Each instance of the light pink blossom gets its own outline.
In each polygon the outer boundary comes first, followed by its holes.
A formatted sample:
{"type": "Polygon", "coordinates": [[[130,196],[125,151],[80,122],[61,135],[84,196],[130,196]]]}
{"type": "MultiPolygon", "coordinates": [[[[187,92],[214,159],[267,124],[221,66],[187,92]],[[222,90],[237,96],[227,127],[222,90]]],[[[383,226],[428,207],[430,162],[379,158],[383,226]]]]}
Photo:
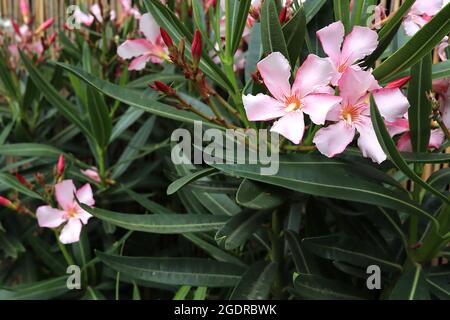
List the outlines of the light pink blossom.
{"type": "Polygon", "coordinates": [[[320,152],[328,157],[332,157],[343,152],[346,148],[353,140],[357,132],[359,133],[358,146],[362,152],[364,157],[370,157],[374,162],[381,163],[387,158],[379,143],[372,124],[370,116],[370,93],[373,92],[374,97],[381,114],[386,118],[393,119],[399,118],[407,111],[409,104],[407,100],[401,92],[399,88],[389,88],[384,89],[379,87],[378,83],[370,72],[351,68],[347,68],[339,81],[339,91],[342,98],[342,102],[328,113],[326,119],[335,123],[318,131],[313,140],[320,152]]]}
{"type": "Polygon", "coordinates": [[[438,54],[441,61],[446,61],[448,60],[447,57],[446,49],[449,47],[449,38],[447,35],[440,43],[438,47],[438,54]]]}
{"type": "MultiPolygon", "coordinates": [[[[404,152],[411,152],[413,151],[412,147],[411,136],[407,115],[405,115],[405,118],[399,119],[393,122],[386,122],[386,126],[389,132],[392,137],[401,134],[401,135],[397,142],[397,150],[404,152]]],[[[443,142],[444,142],[445,136],[441,129],[432,129],[430,135],[428,147],[430,149],[439,149],[443,142]]]]}
{"type": "Polygon", "coordinates": [[[168,59],[167,49],[162,39],[160,32],[160,28],[151,14],[147,13],[141,17],[139,29],[144,35],[146,39],[140,39],[128,40],[118,47],[117,53],[121,58],[126,60],[133,59],[128,68],[130,70],[141,70],[145,68],[147,62],[150,61],[153,63],[161,63],[166,59],[168,59]]]}
{"type": "Polygon", "coordinates": [[[96,167],[91,167],[90,169],[84,170],[80,170],[81,173],[92,180],[98,183],[101,183],[101,179],[99,175],[98,170],[96,167]]]}
{"type": "Polygon", "coordinates": [[[365,27],[355,26],[350,34],[344,39],[345,31],[343,23],[338,21],[316,32],[325,52],[328,56],[334,68],[334,73],[331,82],[333,85],[337,85],[340,78],[345,71],[350,67],[358,68],[357,66],[353,66],[356,62],[371,54],[377,47],[378,43],[378,34],[374,31],[365,27]]]}
{"type": "Polygon", "coordinates": [[[409,36],[413,36],[439,12],[448,1],[438,0],[416,0],[407,15],[403,23],[403,26],[407,35],[409,36]]]}
{"type": "Polygon", "coordinates": [[[447,128],[450,128],[450,78],[446,78],[433,81],[433,91],[438,94],[438,101],[440,104],[440,112],[444,123],[447,128]]]}
{"type": "Polygon", "coordinates": [[[141,15],[138,9],[137,8],[132,6],[132,1],[130,0],[120,0],[120,2],[122,9],[122,15],[125,16],[132,16],[137,20],[141,18],[141,15]]]}
{"type": "Polygon", "coordinates": [[[272,96],[261,94],[243,96],[243,102],[249,121],[267,121],[279,118],[274,124],[271,131],[279,133],[295,144],[299,144],[302,139],[305,127],[304,120],[304,113],[308,114],[313,122],[317,124],[324,124],[327,113],[337,104],[341,101],[341,97],[336,97],[332,89],[330,93],[328,85],[333,73],[333,68],[328,59],[323,59],[311,54],[297,72],[293,86],[289,82],[291,75],[291,69],[288,61],[280,52],[274,52],[259,62],[257,66],[267,88],[272,96]]]}
{"type": "Polygon", "coordinates": [[[80,241],[79,240],[81,231],[83,225],[87,224],[92,215],[87,212],[80,207],[74,197],[74,193],[79,202],[93,207],[95,203],[91,187],[88,183],[78,190],[77,191],[72,180],[65,180],[55,185],[55,197],[60,208],[61,209],[56,209],[49,206],[42,206],[37,209],[36,216],[40,227],[49,228],[57,228],[65,223],[64,227],[62,229],[59,239],[61,243],[68,244],[80,241]]]}

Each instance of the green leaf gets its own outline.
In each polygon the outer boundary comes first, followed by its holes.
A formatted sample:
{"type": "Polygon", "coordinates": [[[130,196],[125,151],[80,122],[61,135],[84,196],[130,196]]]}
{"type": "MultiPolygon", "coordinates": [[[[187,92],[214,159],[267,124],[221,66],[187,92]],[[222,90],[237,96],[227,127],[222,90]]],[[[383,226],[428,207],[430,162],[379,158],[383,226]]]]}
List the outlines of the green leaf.
{"type": "Polygon", "coordinates": [[[450,283],[449,279],[450,279],[449,275],[435,276],[433,276],[429,275],[426,279],[427,284],[431,293],[432,293],[438,297],[443,300],[450,300],[450,283]]]}
{"type": "Polygon", "coordinates": [[[12,189],[32,198],[40,200],[44,199],[37,193],[29,189],[20,183],[17,179],[17,178],[9,174],[5,173],[0,173],[0,185],[4,185],[12,189]]]}
{"type": "Polygon", "coordinates": [[[412,79],[409,83],[408,90],[408,99],[410,103],[410,107],[408,110],[408,116],[411,138],[412,147],[414,152],[427,152],[429,143],[431,126],[430,122],[431,108],[431,103],[426,94],[431,91],[432,87],[431,74],[431,68],[432,64],[431,55],[426,56],[414,66],[412,67],[411,72],[412,79]]]}
{"type": "Polygon", "coordinates": [[[128,230],[162,234],[174,234],[194,232],[214,231],[221,228],[229,218],[228,216],[209,215],[189,214],[153,214],[149,215],[139,214],[125,214],[91,207],[81,204],[84,209],[99,219],[128,230]]]}
{"type": "Polygon", "coordinates": [[[223,247],[227,250],[231,250],[235,249],[244,244],[261,225],[262,221],[266,218],[269,212],[265,211],[261,212],[247,211],[243,211],[230,219],[223,228],[218,231],[215,237],[217,242],[223,247]]]}
{"type": "Polygon", "coordinates": [[[415,36],[374,70],[373,74],[376,79],[382,80],[400,71],[408,68],[412,66],[435,48],[439,43],[450,31],[450,4],[448,4],[429,22],[414,35],[415,36]]]}
{"type": "Polygon", "coordinates": [[[195,290],[193,300],[196,301],[201,301],[206,299],[207,295],[207,287],[199,287],[195,290]]]}
{"type": "Polygon", "coordinates": [[[131,107],[119,118],[119,119],[112,129],[112,131],[110,139],[110,143],[111,143],[118,138],[131,126],[139,119],[141,118],[144,112],[143,110],[137,108],[131,107]]]}
{"type": "Polygon", "coordinates": [[[195,172],[189,175],[187,175],[179,179],[178,179],[169,185],[167,189],[167,195],[171,195],[175,193],[187,185],[202,178],[210,175],[218,171],[214,168],[208,168],[203,170],[195,172]]]}
{"type": "Polygon", "coordinates": [[[347,35],[350,31],[350,4],[349,0],[333,0],[333,4],[335,19],[337,21],[341,21],[343,24],[345,28],[345,32],[347,35]]]}
{"type": "Polygon", "coordinates": [[[105,102],[104,97],[97,92],[94,88],[87,88],[88,101],[88,105],[86,106],[88,113],[91,126],[91,130],[94,136],[95,140],[101,148],[106,147],[109,143],[112,131],[112,122],[110,117],[108,108],[105,102]]]}
{"type": "Polygon", "coordinates": [[[444,195],[429,185],[410,168],[406,162],[402,157],[398,151],[394,142],[390,136],[386,128],[385,124],[372,96],[371,107],[371,116],[375,131],[379,142],[385,152],[389,157],[394,164],[404,173],[415,182],[426,190],[436,196],[440,199],[446,204],[450,204],[450,200],[444,195]]]}
{"type": "Polygon", "coordinates": [[[270,176],[261,175],[262,165],[238,164],[212,164],[212,166],[228,174],[266,183],[303,193],[371,204],[403,211],[422,216],[432,220],[435,220],[416,203],[410,199],[407,193],[388,189],[367,178],[354,169],[354,165],[343,162],[337,159],[327,159],[319,155],[309,154],[280,156],[278,173],[270,176]]]}
{"type": "MultiPolygon", "coordinates": [[[[78,68],[62,63],[55,63],[64,69],[72,73],[84,81],[98,90],[105,95],[120,101],[126,104],[143,110],[152,114],[177,121],[193,123],[195,121],[200,121],[205,120],[200,117],[192,113],[183,110],[179,110],[169,105],[157,101],[151,98],[146,92],[133,90],[110,83],[107,81],[99,79],[78,68]]],[[[216,128],[223,129],[222,127],[208,122],[203,122],[203,125],[216,128]]]]}
{"type": "Polygon", "coordinates": [[[68,291],[67,284],[67,275],[61,277],[43,281],[37,282],[27,285],[21,285],[9,290],[0,290],[0,300],[46,300],[55,298],[60,296],[68,291]]]}
{"type": "Polygon", "coordinates": [[[173,299],[173,300],[178,301],[182,300],[186,300],[187,297],[191,289],[191,286],[181,286],[179,290],[176,293],[173,299]]]}
{"type": "Polygon", "coordinates": [[[54,272],[59,275],[65,273],[66,269],[65,265],[62,259],[59,259],[59,257],[53,253],[50,246],[40,238],[35,236],[29,236],[28,239],[29,244],[32,248],[36,256],[38,256],[41,261],[49,268],[54,272]]]}
{"type": "Polygon", "coordinates": [[[242,36],[247,22],[247,19],[251,3],[251,0],[240,0],[238,6],[234,4],[237,14],[233,17],[232,21],[232,49],[231,53],[234,55],[238,48],[242,40],[242,36]]]}
{"type": "Polygon", "coordinates": [[[327,279],[317,275],[305,274],[300,274],[294,278],[294,292],[304,298],[316,300],[364,300],[368,298],[367,294],[363,292],[360,292],[346,283],[343,283],[335,280],[327,279]]]}
{"type": "Polygon", "coordinates": [[[50,104],[57,108],[60,113],[72,123],[76,125],[88,138],[92,138],[91,132],[79,114],[76,107],[71,104],[68,100],[60,95],[49,82],[42,74],[42,72],[39,72],[29,59],[20,51],[21,58],[31,78],[35,85],[42,93],[50,104]]]}
{"type": "Polygon", "coordinates": [[[217,287],[233,287],[239,282],[245,269],[233,264],[198,258],[158,258],[136,257],[128,257],[106,254],[99,251],[97,254],[100,260],[115,270],[128,275],[133,278],[140,280],[151,281],[158,283],[177,285],[202,286],[214,288],[217,287]]]}
{"type": "Polygon", "coordinates": [[[89,286],[88,286],[86,290],[86,292],[82,299],[83,300],[106,300],[106,297],[98,290],[89,286]]]}
{"type": "Polygon", "coordinates": [[[282,28],[288,52],[289,52],[289,59],[292,66],[295,66],[297,60],[300,56],[302,51],[307,29],[306,26],[306,18],[303,6],[301,6],[294,14],[292,18],[288,22],[284,24],[282,28]]]}
{"type": "Polygon", "coordinates": [[[437,189],[442,189],[446,187],[446,186],[450,184],[450,168],[445,168],[435,172],[431,175],[427,181],[427,183],[437,189]]]}
{"type": "Polygon", "coordinates": [[[429,300],[430,298],[423,268],[420,264],[409,264],[405,269],[405,270],[397,281],[389,297],[390,300],[429,300]]]}
{"type": "Polygon", "coordinates": [[[247,179],[244,179],[241,184],[237,192],[236,197],[236,202],[240,205],[244,207],[258,210],[267,209],[271,209],[279,206],[284,203],[285,199],[284,199],[273,191],[275,190],[270,188],[267,184],[263,184],[257,183],[247,179]]]}
{"type": "Polygon", "coordinates": [[[113,170],[111,175],[113,179],[117,179],[123,175],[131,165],[140,151],[146,143],[154,127],[155,121],[155,117],[151,117],[143,124],[130,141],[125,149],[117,161],[116,165],[113,170]]]}
{"type": "Polygon", "coordinates": [[[63,152],[54,147],[48,145],[32,143],[18,143],[14,144],[8,144],[0,145],[0,155],[8,156],[21,157],[39,157],[58,158],[63,152]]]}
{"type": "Polygon", "coordinates": [[[298,241],[299,237],[298,234],[290,230],[286,230],[285,234],[288,245],[292,255],[292,257],[298,273],[302,273],[309,274],[313,273],[309,263],[306,257],[302,244],[298,241]]]}
{"type": "Polygon", "coordinates": [[[322,7],[326,4],[328,0],[307,0],[304,4],[305,12],[307,23],[309,23],[318,13],[322,7]]]}
{"type": "Polygon", "coordinates": [[[340,235],[329,235],[331,236],[326,236],[307,238],[303,239],[302,245],[312,253],[323,258],[343,262],[347,262],[353,265],[358,266],[366,267],[373,264],[379,265],[385,271],[402,271],[402,266],[392,261],[388,258],[376,251],[372,246],[366,245],[355,239],[351,239],[340,235]]]}
{"type": "Polygon", "coordinates": [[[264,54],[265,52],[267,54],[275,52],[280,52],[284,57],[289,58],[288,51],[283,33],[279,19],[277,10],[276,5],[274,0],[266,0],[263,4],[261,10],[260,16],[261,26],[261,37],[264,54]]]}
{"type": "Polygon", "coordinates": [[[375,51],[364,60],[364,64],[367,66],[371,66],[375,64],[376,60],[380,57],[393,40],[399,29],[403,21],[404,17],[415,2],[417,0],[406,0],[395,13],[395,14],[391,16],[383,27],[378,33],[379,37],[379,43],[375,51]]]}
{"type": "Polygon", "coordinates": [[[268,300],[271,288],[276,276],[277,264],[273,262],[268,264],[264,261],[260,261],[249,267],[236,287],[233,292],[230,299],[233,300],[268,300]]]}

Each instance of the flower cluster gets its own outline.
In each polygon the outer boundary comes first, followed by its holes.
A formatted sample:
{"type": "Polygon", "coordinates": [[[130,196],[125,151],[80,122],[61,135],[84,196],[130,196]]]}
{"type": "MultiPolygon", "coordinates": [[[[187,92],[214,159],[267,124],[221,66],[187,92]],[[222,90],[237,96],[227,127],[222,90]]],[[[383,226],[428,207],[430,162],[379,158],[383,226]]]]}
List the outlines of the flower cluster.
{"type": "Polygon", "coordinates": [[[378,43],[378,34],[368,28],[355,26],[352,32],[344,39],[345,32],[342,22],[336,22],[318,31],[317,35],[328,57],[321,58],[313,54],[309,55],[297,72],[292,87],[290,84],[291,70],[288,60],[280,53],[274,52],[258,63],[257,67],[266,87],[272,96],[261,94],[244,96],[243,100],[249,121],[267,121],[279,118],[274,124],[271,130],[282,135],[295,144],[301,143],[305,128],[304,114],[308,115],[315,125],[328,125],[318,130],[313,141],[321,153],[329,157],[342,153],[353,140],[357,131],[359,134],[358,145],[365,157],[369,157],[374,161],[380,163],[387,158],[378,142],[370,117],[370,95],[373,95],[382,115],[390,122],[403,117],[410,105],[400,89],[404,82],[395,82],[382,89],[370,71],[361,69],[356,63],[374,51],[378,43]],[[334,94],[338,91],[339,95],[334,94]]]}

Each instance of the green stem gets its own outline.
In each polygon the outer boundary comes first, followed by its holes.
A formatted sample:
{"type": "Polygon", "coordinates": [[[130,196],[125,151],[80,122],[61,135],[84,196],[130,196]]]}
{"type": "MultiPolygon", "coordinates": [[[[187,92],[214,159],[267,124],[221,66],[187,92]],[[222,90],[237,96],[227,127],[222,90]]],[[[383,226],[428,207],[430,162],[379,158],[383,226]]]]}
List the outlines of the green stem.
{"type": "Polygon", "coordinates": [[[68,265],[68,266],[73,265],[75,265],[75,263],[72,257],[68,251],[67,250],[64,244],[62,244],[59,240],[59,235],[57,231],[54,231],[55,237],[56,237],[59,248],[65,259],[68,265]]]}

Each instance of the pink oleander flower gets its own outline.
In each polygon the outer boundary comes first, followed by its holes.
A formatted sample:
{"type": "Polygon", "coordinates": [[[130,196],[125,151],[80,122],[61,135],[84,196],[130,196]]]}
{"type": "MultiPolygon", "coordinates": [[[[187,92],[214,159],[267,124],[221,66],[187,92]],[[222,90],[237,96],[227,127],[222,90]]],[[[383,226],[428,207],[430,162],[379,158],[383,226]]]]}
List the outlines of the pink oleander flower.
{"type": "Polygon", "coordinates": [[[407,35],[409,36],[413,36],[439,12],[448,2],[448,0],[416,0],[407,15],[403,23],[403,26],[407,35]]]}
{"type": "MultiPolygon", "coordinates": [[[[386,126],[392,138],[393,137],[401,133],[401,136],[397,142],[397,149],[402,152],[413,152],[412,146],[410,130],[409,126],[409,122],[406,113],[405,118],[399,119],[393,122],[386,121],[386,126]]],[[[444,142],[445,136],[441,129],[432,129],[430,135],[428,147],[430,149],[439,149],[443,142],[444,142]]]]}
{"type": "Polygon", "coordinates": [[[433,90],[438,96],[438,101],[440,105],[440,112],[444,123],[447,128],[450,128],[450,78],[446,78],[433,81],[433,90]]]}
{"type": "Polygon", "coordinates": [[[99,175],[98,170],[96,167],[91,167],[90,169],[84,170],[80,170],[81,173],[92,180],[98,183],[101,183],[101,179],[99,175]]]}
{"type": "Polygon", "coordinates": [[[409,106],[408,101],[399,88],[380,88],[378,83],[370,72],[351,68],[347,68],[339,81],[339,91],[342,98],[342,102],[328,113],[326,119],[335,123],[318,131],[313,140],[320,152],[328,157],[332,157],[343,152],[346,148],[353,140],[357,131],[359,134],[358,145],[364,156],[371,158],[374,162],[381,163],[387,158],[379,143],[372,124],[370,116],[370,93],[372,92],[381,114],[386,118],[394,120],[403,116],[409,106]]]}
{"type": "Polygon", "coordinates": [[[339,80],[342,75],[349,67],[358,68],[358,66],[352,66],[358,61],[369,55],[377,48],[378,42],[378,34],[374,31],[365,27],[355,26],[350,34],[344,38],[345,32],[344,26],[340,20],[320,30],[316,33],[320,41],[325,52],[328,56],[334,67],[334,73],[331,82],[333,85],[337,85],[339,80]]]}
{"type": "Polygon", "coordinates": [[[141,14],[137,8],[132,6],[132,1],[130,0],[120,0],[120,2],[122,9],[122,16],[127,17],[133,16],[137,20],[141,18],[141,14]]]}
{"type": "Polygon", "coordinates": [[[449,38],[447,35],[440,43],[438,47],[438,54],[441,61],[447,61],[447,55],[446,50],[448,46],[449,48],[449,38]]]}
{"type": "Polygon", "coordinates": [[[341,101],[341,98],[334,95],[334,91],[328,85],[333,74],[333,68],[328,59],[320,58],[314,55],[309,55],[303,65],[298,69],[293,86],[290,85],[291,69],[288,61],[281,53],[277,52],[271,54],[257,64],[258,69],[268,90],[272,96],[261,94],[243,96],[243,102],[249,121],[267,121],[279,118],[274,124],[270,131],[279,133],[295,144],[299,144],[302,140],[305,126],[304,121],[304,113],[308,114],[313,122],[317,124],[324,124],[327,113],[337,104],[341,101]]]}
{"type": "Polygon", "coordinates": [[[95,203],[91,187],[89,184],[84,185],[83,187],[77,190],[72,180],[65,180],[55,185],[55,197],[60,208],[61,209],[56,209],[49,206],[42,206],[37,209],[36,216],[40,227],[49,228],[57,228],[65,223],[60,235],[59,239],[61,243],[68,244],[78,242],[80,237],[82,226],[87,224],[92,215],[87,212],[80,207],[74,197],[74,194],[79,202],[92,207],[95,203]]]}
{"type": "Polygon", "coordinates": [[[119,47],[117,51],[118,56],[126,60],[133,59],[128,68],[130,70],[141,70],[145,68],[147,62],[150,61],[153,63],[161,63],[166,59],[168,59],[167,48],[165,45],[160,33],[160,28],[151,14],[147,13],[141,16],[139,29],[141,33],[143,33],[146,39],[141,39],[127,40],[121,45],[119,47]]]}
{"type": "Polygon", "coordinates": [[[88,27],[90,27],[93,23],[95,19],[93,15],[84,13],[79,7],[77,7],[73,15],[77,24],[82,24],[88,27]]]}
{"type": "Polygon", "coordinates": [[[31,15],[30,14],[30,8],[28,2],[28,0],[20,0],[19,5],[24,21],[25,24],[29,24],[30,22],[31,15]]]}

